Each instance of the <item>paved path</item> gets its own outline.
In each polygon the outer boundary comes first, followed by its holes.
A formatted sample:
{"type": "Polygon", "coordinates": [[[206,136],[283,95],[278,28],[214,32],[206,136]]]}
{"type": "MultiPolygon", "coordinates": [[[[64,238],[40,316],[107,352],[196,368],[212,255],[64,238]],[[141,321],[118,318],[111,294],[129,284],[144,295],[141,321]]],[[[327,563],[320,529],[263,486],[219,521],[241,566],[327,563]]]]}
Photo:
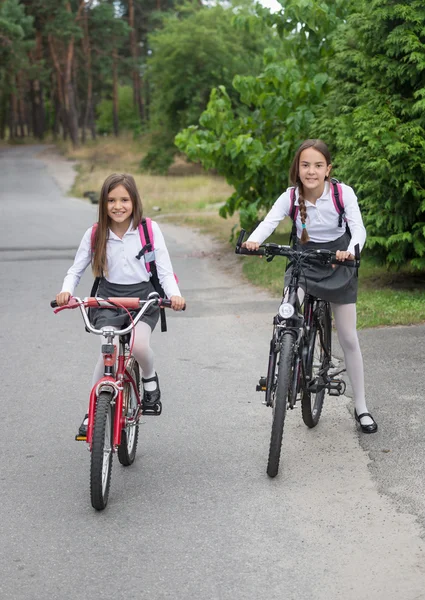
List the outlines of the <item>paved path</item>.
{"type": "MultiPolygon", "coordinates": [[[[0,493],[0,599],[9,600],[71,599],[80,597],[155,600],[359,600],[425,600],[423,458],[423,327],[361,332],[371,407],[379,421],[380,433],[360,441],[351,414],[350,399],[329,399],[319,426],[309,431],[302,423],[299,408],[288,415],[284,434],[282,471],[274,481],[265,475],[271,416],[254,390],[257,377],[265,371],[271,319],[277,300],[240,281],[234,257],[227,265],[214,254],[211,242],[187,230],[161,223],[188,303],[186,314],[170,314],[168,334],[156,332],[154,342],[164,401],[164,415],[142,422],[138,457],[132,468],[124,469],[115,460],[109,506],[102,514],[90,507],[88,484],[89,455],[85,447],[72,439],[86,406],[89,383],[99,341],[85,333],[78,313],[52,314],[47,303],[56,293],[84,230],[95,220],[95,206],[65,197],[43,161],[36,157],[42,148],[26,147],[1,151],[0,232],[0,262],[1,292],[0,331],[3,362],[0,493]]],[[[87,295],[92,278],[88,272],[80,284],[80,295],[87,295]]],[[[62,162],[61,182],[69,171],[62,162]]]]}

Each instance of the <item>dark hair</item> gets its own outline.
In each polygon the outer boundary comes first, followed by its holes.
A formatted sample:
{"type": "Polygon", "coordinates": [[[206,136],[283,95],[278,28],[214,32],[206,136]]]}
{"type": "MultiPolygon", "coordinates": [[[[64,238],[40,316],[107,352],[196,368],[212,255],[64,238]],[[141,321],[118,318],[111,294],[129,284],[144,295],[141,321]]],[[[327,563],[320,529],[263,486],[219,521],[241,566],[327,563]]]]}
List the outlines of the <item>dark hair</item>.
{"type": "Polygon", "coordinates": [[[143,209],[141,201],[134,178],[130,175],[125,173],[119,174],[114,173],[107,177],[103,184],[100,194],[98,216],[98,225],[94,242],[94,250],[92,258],[92,269],[95,277],[100,277],[107,273],[106,254],[106,246],[108,238],[108,231],[110,224],[110,218],[107,210],[109,193],[118,186],[121,185],[126,189],[132,202],[132,208],[133,228],[136,229],[141,221],[143,214],[143,209]]]}
{"type": "Polygon", "coordinates": [[[302,234],[300,239],[301,243],[305,243],[310,240],[305,224],[307,214],[303,192],[303,186],[299,176],[299,162],[301,153],[306,149],[313,148],[319,151],[325,158],[327,166],[331,164],[331,156],[327,146],[321,139],[308,139],[300,145],[296,153],[291,166],[289,175],[291,184],[298,188],[299,194],[299,206],[301,221],[303,225],[302,234]]]}

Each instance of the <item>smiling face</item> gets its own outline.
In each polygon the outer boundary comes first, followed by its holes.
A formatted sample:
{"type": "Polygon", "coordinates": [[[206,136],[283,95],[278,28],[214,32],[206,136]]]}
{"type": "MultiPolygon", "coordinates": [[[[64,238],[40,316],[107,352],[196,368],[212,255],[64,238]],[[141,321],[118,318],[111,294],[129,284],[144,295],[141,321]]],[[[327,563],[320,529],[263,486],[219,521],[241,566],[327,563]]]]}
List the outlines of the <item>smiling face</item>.
{"type": "Polygon", "coordinates": [[[114,223],[120,226],[120,228],[128,227],[130,224],[133,212],[133,203],[129,193],[125,187],[121,184],[109,191],[107,201],[107,213],[112,222],[111,225],[114,223]]]}
{"type": "Polygon", "coordinates": [[[319,151],[313,147],[309,147],[302,151],[299,158],[299,171],[298,175],[305,192],[315,194],[318,198],[323,193],[325,180],[329,175],[331,170],[331,165],[327,163],[325,156],[319,151]]]}

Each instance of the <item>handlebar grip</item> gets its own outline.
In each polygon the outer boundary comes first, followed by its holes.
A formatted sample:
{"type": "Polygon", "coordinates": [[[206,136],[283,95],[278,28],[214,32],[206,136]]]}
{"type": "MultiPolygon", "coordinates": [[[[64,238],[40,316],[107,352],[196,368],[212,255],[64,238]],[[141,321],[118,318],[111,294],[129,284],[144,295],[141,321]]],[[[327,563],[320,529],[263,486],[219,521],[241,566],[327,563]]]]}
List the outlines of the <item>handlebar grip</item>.
{"type": "Polygon", "coordinates": [[[241,229],[241,230],[238,237],[236,244],[236,248],[239,248],[242,244],[243,243],[246,232],[244,229],[241,229]]]}
{"type": "Polygon", "coordinates": [[[339,261],[336,259],[335,259],[331,261],[332,266],[333,265],[345,266],[350,267],[358,267],[358,261],[356,260],[351,260],[339,261]]]}
{"type": "Polygon", "coordinates": [[[57,300],[52,300],[50,303],[51,308],[57,308],[58,306],[57,302],[55,301],[57,300]]]}
{"type": "MultiPolygon", "coordinates": [[[[170,308],[172,307],[171,300],[167,299],[161,299],[160,306],[163,308],[170,308]]],[[[180,310],[185,311],[186,309],[186,303],[183,308],[180,310]]]]}
{"type": "Polygon", "coordinates": [[[246,248],[239,247],[241,248],[236,248],[236,254],[246,255],[257,256],[264,256],[264,251],[260,250],[249,250],[246,248]]]}

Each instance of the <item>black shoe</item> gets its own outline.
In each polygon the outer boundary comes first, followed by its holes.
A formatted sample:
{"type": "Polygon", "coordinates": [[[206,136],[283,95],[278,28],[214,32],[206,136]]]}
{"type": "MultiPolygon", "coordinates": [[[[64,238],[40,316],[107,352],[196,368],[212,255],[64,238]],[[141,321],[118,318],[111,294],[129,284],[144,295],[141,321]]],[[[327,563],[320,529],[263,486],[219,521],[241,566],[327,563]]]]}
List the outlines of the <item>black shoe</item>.
{"type": "Polygon", "coordinates": [[[152,391],[148,391],[144,390],[143,394],[142,403],[142,411],[144,414],[151,413],[160,414],[162,411],[162,405],[160,401],[161,395],[159,385],[159,381],[157,373],[155,373],[155,376],[147,379],[142,378],[142,382],[145,383],[155,381],[157,384],[157,388],[152,391]]]}
{"type": "Polygon", "coordinates": [[[78,433],[75,438],[78,441],[82,441],[87,439],[87,430],[88,418],[88,414],[86,414],[79,428],[78,433]]]}
{"type": "Polygon", "coordinates": [[[362,432],[370,434],[370,433],[374,433],[378,430],[378,426],[377,424],[370,413],[362,413],[361,415],[357,415],[356,409],[354,412],[355,419],[360,425],[362,432]],[[372,424],[364,425],[361,422],[361,418],[366,417],[366,416],[371,418],[373,422],[372,424]]]}

